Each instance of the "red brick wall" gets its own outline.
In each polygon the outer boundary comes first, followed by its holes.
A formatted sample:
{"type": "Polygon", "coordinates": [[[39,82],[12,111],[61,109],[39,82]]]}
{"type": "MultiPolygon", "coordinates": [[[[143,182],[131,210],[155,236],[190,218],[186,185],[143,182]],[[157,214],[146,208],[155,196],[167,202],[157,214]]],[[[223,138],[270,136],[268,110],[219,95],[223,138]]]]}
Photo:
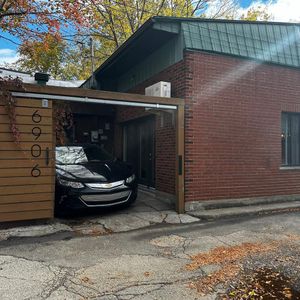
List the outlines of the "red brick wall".
{"type": "Polygon", "coordinates": [[[300,170],[280,170],[281,162],[281,111],[300,112],[300,72],[296,69],[252,62],[237,58],[189,51],[186,55],[186,75],[188,80],[185,98],[186,104],[186,137],[185,154],[186,180],[185,185],[186,201],[198,200],[236,198],[262,196],[300,194],[300,170]]]}
{"type": "MultiPolygon", "coordinates": [[[[172,96],[185,98],[185,201],[194,201],[263,196],[300,194],[300,170],[280,170],[281,162],[281,111],[300,112],[300,71],[295,69],[268,64],[261,64],[248,60],[226,56],[197,52],[186,52],[184,60],[174,65],[130,91],[144,94],[144,88],[160,80],[172,82],[172,96]]],[[[174,191],[175,173],[175,133],[174,128],[163,128],[161,132],[157,131],[156,163],[157,187],[166,192],[174,191]]]]}
{"type": "MultiPolygon", "coordinates": [[[[164,113],[163,127],[161,124],[160,116],[157,115],[156,120],[155,141],[156,163],[155,167],[156,189],[165,192],[175,194],[175,157],[176,153],[175,136],[175,128],[172,122],[172,115],[164,113]]],[[[159,81],[167,81],[172,82],[172,97],[183,97],[185,86],[184,82],[185,74],[184,62],[182,61],[172,66],[131,90],[129,92],[140,94],[144,94],[144,88],[159,81]]],[[[117,122],[122,122],[147,115],[145,112],[144,108],[119,107],[117,111],[117,122]]],[[[120,142],[122,139],[120,126],[117,130],[116,141],[119,144],[117,152],[120,153],[122,148],[120,142]]]]}

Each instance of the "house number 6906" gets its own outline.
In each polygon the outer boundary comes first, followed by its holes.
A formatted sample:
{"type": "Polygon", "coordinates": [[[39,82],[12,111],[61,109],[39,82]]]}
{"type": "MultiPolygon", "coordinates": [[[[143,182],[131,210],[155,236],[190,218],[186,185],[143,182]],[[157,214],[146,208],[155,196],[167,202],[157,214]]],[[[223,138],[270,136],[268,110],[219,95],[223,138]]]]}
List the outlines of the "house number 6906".
{"type": "MultiPolygon", "coordinates": [[[[40,145],[38,144],[33,144],[31,148],[31,156],[35,158],[40,157],[42,150],[40,145]]],[[[35,141],[38,140],[42,133],[42,131],[40,127],[36,126],[34,127],[33,127],[31,131],[33,136],[34,136],[35,141]]],[[[42,117],[38,112],[40,111],[36,110],[32,115],[32,119],[33,123],[37,124],[41,122],[42,118],[42,117]]],[[[34,177],[38,177],[41,175],[41,171],[38,164],[37,164],[32,168],[31,172],[31,176],[34,177]]]]}

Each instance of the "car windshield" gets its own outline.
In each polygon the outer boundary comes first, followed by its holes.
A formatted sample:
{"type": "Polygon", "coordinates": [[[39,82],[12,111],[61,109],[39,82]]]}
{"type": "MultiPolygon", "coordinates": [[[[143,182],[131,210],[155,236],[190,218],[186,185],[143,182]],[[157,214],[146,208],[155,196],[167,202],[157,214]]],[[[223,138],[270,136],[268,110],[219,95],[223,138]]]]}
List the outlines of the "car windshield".
{"type": "Polygon", "coordinates": [[[61,147],[56,147],[56,163],[59,164],[82,164],[84,163],[96,161],[97,162],[102,161],[113,160],[113,156],[112,156],[103,149],[98,146],[59,146],[61,147]]]}

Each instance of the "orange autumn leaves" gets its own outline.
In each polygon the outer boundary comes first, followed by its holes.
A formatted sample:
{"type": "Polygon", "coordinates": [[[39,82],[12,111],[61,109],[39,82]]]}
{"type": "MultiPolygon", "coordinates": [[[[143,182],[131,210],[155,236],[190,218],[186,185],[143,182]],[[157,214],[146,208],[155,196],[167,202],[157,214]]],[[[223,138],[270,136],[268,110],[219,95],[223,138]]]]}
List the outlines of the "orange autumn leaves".
{"type": "Polygon", "coordinates": [[[268,244],[256,243],[244,243],[236,246],[228,247],[222,246],[214,249],[207,253],[202,253],[195,255],[191,257],[192,263],[188,264],[186,267],[187,270],[194,270],[201,267],[201,266],[215,264],[222,264],[234,262],[254,253],[266,251],[270,251],[275,249],[275,243],[268,244]]]}
{"type": "Polygon", "coordinates": [[[83,12],[86,6],[85,1],[81,0],[20,0],[9,0],[5,1],[0,1],[0,27],[2,31],[13,35],[24,41],[32,38],[33,39],[40,38],[45,34],[52,34],[57,36],[61,35],[60,30],[62,26],[68,27],[67,26],[72,25],[75,27],[79,27],[83,25],[84,21],[84,14],[83,12]]]}
{"type": "Polygon", "coordinates": [[[186,270],[193,271],[204,266],[213,265],[217,265],[219,269],[206,276],[205,276],[194,282],[190,283],[190,287],[197,289],[198,293],[205,294],[212,292],[217,285],[226,283],[238,275],[241,270],[240,262],[246,257],[251,255],[275,250],[278,246],[278,242],[274,242],[270,243],[242,243],[244,244],[228,247],[223,246],[213,249],[206,253],[200,253],[191,257],[192,262],[186,265],[186,270]]]}

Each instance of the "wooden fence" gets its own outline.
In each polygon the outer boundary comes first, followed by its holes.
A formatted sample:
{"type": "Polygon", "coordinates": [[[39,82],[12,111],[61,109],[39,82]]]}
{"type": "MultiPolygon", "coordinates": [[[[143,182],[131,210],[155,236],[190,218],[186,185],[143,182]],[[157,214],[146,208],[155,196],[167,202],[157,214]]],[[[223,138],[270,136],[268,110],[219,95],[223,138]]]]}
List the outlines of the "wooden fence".
{"type": "Polygon", "coordinates": [[[52,114],[52,105],[51,101],[43,100],[37,100],[22,98],[18,98],[16,108],[16,118],[17,124],[20,134],[20,145],[16,143],[10,129],[10,121],[5,107],[0,103],[0,222],[22,220],[52,218],[54,205],[54,157],[53,153],[54,149],[53,121],[52,114]]]}

